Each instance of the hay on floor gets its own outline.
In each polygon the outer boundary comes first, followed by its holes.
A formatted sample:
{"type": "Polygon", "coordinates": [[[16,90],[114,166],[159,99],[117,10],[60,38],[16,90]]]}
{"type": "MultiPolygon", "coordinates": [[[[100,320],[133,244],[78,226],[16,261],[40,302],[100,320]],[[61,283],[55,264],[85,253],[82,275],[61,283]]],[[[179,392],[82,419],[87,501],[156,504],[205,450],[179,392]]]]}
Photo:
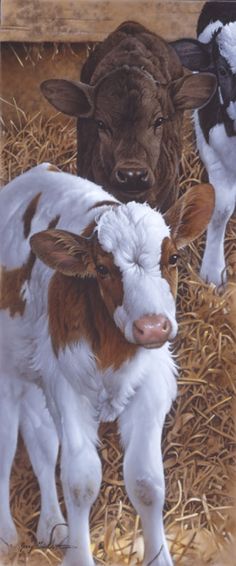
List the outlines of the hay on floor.
{"type": "MultiPolygon", "coordinates": [[[[228,227],[225,247],[230,281],[227,288],[218,293],[214,286],[203,283],[197,274],[204,244],[203,237],[184,252],[180,268],[178,306],[179,333],[175,345],[175,352],[180,369],[178,398],[166,421],[163,442],[166,484],[165,523],[172,554],[177,564],[195,566],[207,564],[217,566],[236,565],[236,545],[232,548],[236,529],[234,512],[236,508],[234,479],[236,447],[233,415],[236,410],[233,406],[236,388],[235,370],[236,364],[235,340],[236,314],[236,219],[232,218],[228,227]]],[[[102,426],[101,456],[103,464],[103,482],[100,494],[92,510],[91,517],[92,548],[98,564],[140,564],[142,560],[143,542],[139,519],[135,514],[125,492],[122,471],[122,455],[116,430],[113,424],[102,426]]],[[[3,156],[2,183],[6,182],[27,169],[43,161],[50,161],[66,171],[75,172],[76,138],[74,120],[69,121],[61,128],[58,119],[44,120],[40,114],[28,116],[15,105],[15,118],[5,132],[3,138],[3,156]]],[[[11,549],[0,565],[57,566],[63,550],[53,547],[39,548],[36,542],[35,533],[39,512],[39,490],[22,442],[20,441],[12,473],[11,490],[11,502],[13,514],[21,539],[21,544],[11,549]]],[[[196,152],[190,120],[185,120],[184,147],[181,169],[180,190],[184,191],[203,178],[204,172],[196,152]]],[[[58,478],[58,489],[62,500],[60,483],[58,478]]]]}

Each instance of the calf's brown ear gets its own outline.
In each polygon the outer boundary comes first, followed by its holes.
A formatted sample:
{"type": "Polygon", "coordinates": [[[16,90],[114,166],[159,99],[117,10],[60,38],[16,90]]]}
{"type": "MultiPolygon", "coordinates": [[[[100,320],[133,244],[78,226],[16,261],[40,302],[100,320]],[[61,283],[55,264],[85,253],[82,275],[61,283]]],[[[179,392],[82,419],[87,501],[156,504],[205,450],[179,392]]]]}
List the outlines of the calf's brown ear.
{"type": "Polygon", "coordinates": [[[40,84],[40,89],[45,97],[55,108],[61,112],[71,116],[82,117],[89,117],[92,115],[94,107],[94,89],[92,86],[79,82],[78,83],[62,79],[49,79],[40,84]]]}
{"type": "Polygon", "coordinates": [[[177,249],[183,248],[184,247],[193,241],[205,231],[213,213],[215,201],[214,189],[212,185],[208,184],[199,184],[190,189],[180,198],[176,202],[165,214],[165,221],[170,227],[171,231],[171,235],[175,242],[177,249]]]}
{"type": "Polygon", "coordinates": [[[91,277],[95,277],[95,269],[90,251],[91,249],[91,241],[87,239],[67,231],[56,229],[50,229],[34,234],[30,239],[30,244],[33,251],[38,258],[51,268],[60,272],[68,276],[91,277]]]}
{"type": "Polygon", "coordinates": [[[171,95],[175,106],[177,110],[184,110],[200,108],[207,104],[215,92],[217,84],[215,75],[210,73],[198,73],[196,74],[188,74],[181,78],[173,82],[170,86],[171,95]]]}

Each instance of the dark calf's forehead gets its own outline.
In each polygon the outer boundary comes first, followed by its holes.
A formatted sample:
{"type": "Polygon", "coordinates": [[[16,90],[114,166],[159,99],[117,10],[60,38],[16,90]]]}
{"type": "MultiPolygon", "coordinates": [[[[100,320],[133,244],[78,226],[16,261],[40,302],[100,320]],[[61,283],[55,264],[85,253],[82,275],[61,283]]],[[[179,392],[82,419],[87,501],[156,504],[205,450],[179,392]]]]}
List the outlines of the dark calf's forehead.
{"type": "Polygon", "coordinates": [[[142,81],[139,77],[133,78],[126,76],[117,76],[115,81],[110,78],[105,79],[98,89],[96,99],[96,109],[99,111],[103,111],[106,115],[111,117],[114,121],[118,120],[121,116],[129,116],[127,117],[137,116],[144,119],[147,111],[149,113],[160,105],[157,85],[152,81],[145,78],[142,81]]]}
{"type": "MultiPolygon", "coordinates": [[[[98,62],[91,78],[91,84],[97,84],[106,75],[126,66],[130,71],[134,68],[144,69],[156,79],[163,81],[163,79],[169,80],[170,76],[170,67],[174,64],[174,77],[176,72],[180,73],[182,67],[176,54],[165,40],[147,31],[147,33],[141,34],[135,37],[120,37],[120,41],[115,45],[115,44],[104,50],[104,55],[98,62]]],[[[106,40],[103,45],[105,46],[106,40]]]]}

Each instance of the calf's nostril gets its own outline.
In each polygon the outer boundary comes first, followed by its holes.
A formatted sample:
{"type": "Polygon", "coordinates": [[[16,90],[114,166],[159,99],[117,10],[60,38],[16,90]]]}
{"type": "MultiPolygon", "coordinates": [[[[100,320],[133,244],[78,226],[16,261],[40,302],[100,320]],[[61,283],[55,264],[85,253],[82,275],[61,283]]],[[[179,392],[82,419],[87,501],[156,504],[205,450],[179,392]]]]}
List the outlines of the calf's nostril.
{"type": "Polygon", "coordinates": [[[168,318],[164,317],[160,317],[159,327],[160,331],[164,334],[169,334],[171,331],[171,324],[168,318]]]}
{"type": "Polygon", "coordinates": [[[144,335],[144,330],[140,327],[139,326],[137,321],[135,321],[134,324],[134,328],[138,334],[143,335],[144,335]]]}
{"type": "Polygon", "coordinates": [[[136,188],[140,186],[144,189],[149,182],[149,173],[147,169],[132,169],[124,168],[122,169],[117,169],[114,174],[116,182],[120,185],[127,185],[127,187],[134,187],[136,188]]]}
{"type": "Polygon", "coordinates": [[[164,332],[167,332],[169,330],[170,326],[170,324],[168,320],[167,319],[163,321],[162,328],[164,332]]]}
{"type": "Polygon", "coordinates": [[[127,174],[120,170],[118,170],[115,172],[115,176],[118,182],[121,183],[126,183],[127,181],[127,174]]]}
{"type": "Polygon", "coordinates": [[[147,182],[148,180],[148,171],[146,170],[144,171],[142,171],[140,175],[140,180],[143,182],[147,182]]]}

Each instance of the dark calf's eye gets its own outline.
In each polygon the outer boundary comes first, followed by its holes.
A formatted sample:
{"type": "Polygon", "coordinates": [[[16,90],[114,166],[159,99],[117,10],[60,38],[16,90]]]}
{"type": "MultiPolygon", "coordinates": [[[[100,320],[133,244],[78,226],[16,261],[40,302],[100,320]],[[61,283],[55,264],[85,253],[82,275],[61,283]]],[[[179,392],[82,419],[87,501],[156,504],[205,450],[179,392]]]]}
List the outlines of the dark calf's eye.
{"type": "Polygon", "coordinates": [[[159,127],[164,123],[165,119],[165,118],[161,116],[157,118],[154,123],[154,128],[158,128],[159,127]]]}
{"type": "Polygon", "coordinates": [[[97,265],[96,268],[97,273],[103,277],[107,276],[109,273],[109,271],[107,267],[101,264],[99,265],[97,265]]]}
{"type": "Polygon", "coordinates": [[[179,256],[178,254],[174,254],[170,256],[169,259],[169,265],[174,266],[176,266],[178,262],[179,256]]]}
{"type": "Polygon", "coordinates": [[[222,77],[226,77],[228,74],[227,69],[223,67],[220,67],[218,70],[219,75],[222,77]]]}
{"type": "Polygon", "coordinates": [[[106,130],[106,127],[103,121],[99,120],[96,120],[96,122],[98,129],[102,131],[106,130]]]}

